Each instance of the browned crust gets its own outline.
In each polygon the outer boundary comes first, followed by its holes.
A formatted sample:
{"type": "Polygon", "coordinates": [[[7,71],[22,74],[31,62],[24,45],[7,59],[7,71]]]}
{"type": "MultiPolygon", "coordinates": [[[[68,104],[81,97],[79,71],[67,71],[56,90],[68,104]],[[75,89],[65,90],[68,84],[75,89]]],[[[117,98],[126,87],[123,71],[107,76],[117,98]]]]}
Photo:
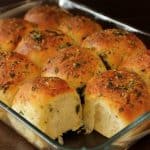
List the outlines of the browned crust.
{"type": "Polygon", "coordinates": [[[32,105],[36,105],[41,104],[39,105],[44,105],[48,102],[55,99],[52,98],[55,97],[59,97],[59,95],[67,93],[74,92],[68,85],[64,80],[54,77],[38,77],[33,80],[25,83],[21,85],[14,100],[13,99],[13,104],[15,104],[18,100],[19,102],[22,101],[24,103],[29,102],[29,101],[33,103],[32,105]],[[26,90],[27,89],[29,90],[26,90]],[[40,101],[37,101],[38,100],[40,101]]]}
{"type": "Polygon", "coordinates": [[[102,30],[102,29],[101,25],[100,25],[89,18],[82,16],[70,16],[72,17],[67,17],[63,19],[60,25],[59,29],[63,31],[64,33],[68,35],[74,39],[76,43],[81,44],[84,39],[91,34],[98,31],[102,30]]]}
{"type": "Polygon", "coordinates": [[[146,49],[145,45],[143,43],[137,36],[132,33],[118,29],[108,29],[100,32],[94,33],[90,36],[85,39],[82,44],[83,47],[91,48],[95,48],[96,51],[98,55],[100,55],[109,65],[112,69],[116,69],[119,66],[123,59],[124,59],[133,53],[137,53],[142,51],[146,49]]]}
{"type": "Polygon", "coordinates": [[[18,45],[15,51],[24,55],[25,55],[36,64],[41,67],[46,60],[54,56],[58,53],[59,53],[61,49],[73,45],[73,40],[66,35],[65,35],[61,32],[57,30],[58,31],[50,30],[43,30],[37,29],[29,32],[23,37],[21,41],[18,45]]]}
{"type": "Polygon", "coordinates": [[[14,52],[8,53],[1,52],[0,55],[0,88],[4,90],[6,90],[8,89],[10,85],[16,85],[21,82],[22,82],[26,79],[30,79],[38,75],[39,73],[39,69],[32,63],[26,58],[22,55],[18,54],[14,52]]]}
{"type": "Polygon", "coordinates": [[[15,48],[22,37],[22,36],[26,31],[36,27],[36,25],[28,22],[22,19],[12,18],[8,19],[1,19],[0,22],[0,51],[10,51],[14,49],[15,48]]]}
{"type": "Polygon", "coordinates": [[[60,79],[56,77],[40,77],[36,78],[33,82],[32,87],[32,91],[36,91],[37,92],[41,90],[45,92],[50,96],[54,97],[55,96],[59,96],[57,95],[62,94],[66,92],[73,91],[64,80],[60,79]]]}
{"type": "Polygon", "coordinates": [[[123,62],[120,66],[119,68],[121,69],[125,69],[129,71],[135,72],[144,80],[147,85],[150,91],[150,51],[148,50],[146,51],[142,52],[144,53],[137,54],[133,53],[133,54],[123,61],[123,62]]]}
{"type": "Polygon", "coordinates": [[[115,113],[117,117],[119,117],[123,120],[128,123],[133,121],[134,120],[142,114],[148,111],[150,111],[150,98],[146,86],[139,76],[137,74],[125,71],[109,71],[102,73],[101,76],[94,77],[87,85],[85,93],[86,97],[93,96],[95,97],[95,99],[101,98],[101,100],[105,102],[111,109],[113,113],[115,113]]]}
{"type": "Polygon", "coordinates": [[[69,12],[67,12],[67,11],[60,8],[56,6],[42,5],[44,6],[38,6],[34,7],[28,11],[25,15],[24,19],[31,22],[38,24],[41,28],[44,28],[57,29],[62,19],[63,18],[69,16],[70,16],[69,12]]]}
{"type": "Polygon", "coordinates": [[[74,87],[79,87],[83,85],[92,77],[97,73],[99,73],[105,71],[105,68],[103,64],[99,58],[93,52],[88,49],[82,48],[75,46],[71,46],[73,47],[66,48],[61,51],[61,53],[60,53],[51,59],[48,60],[43,69],[42,75],[45,76],[56,76],[61,78],[65,80],[74,87]]]}

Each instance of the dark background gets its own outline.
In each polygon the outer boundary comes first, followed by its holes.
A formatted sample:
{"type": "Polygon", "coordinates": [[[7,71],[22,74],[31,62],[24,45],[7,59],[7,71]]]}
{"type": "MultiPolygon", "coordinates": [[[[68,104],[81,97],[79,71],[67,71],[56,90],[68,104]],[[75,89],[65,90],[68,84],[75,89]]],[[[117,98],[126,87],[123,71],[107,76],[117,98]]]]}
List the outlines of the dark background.
{"type": "MultiPolygon", "coordinates": [[[[86,4],[87,5],[96,10],[105,14],[121,21],[125,23],[129,24],[138,28],[145,31],[150,32],[150,1],[148,0],[75,0],[75,1],[86,4]]],[[[12,3],[18,1],[22,1],[20,0],[0,0],[0,6],[12,3]]]]}
{"type": "Polygon", "coordinates": [[[129,24],[138,28],[145,31],[150,32],[150,1],[148,0],[76,0],[76,1],[87,4],[89,6],[94,9],[107,15],[123,22],[129,24]]]}
{"type": "MultiPolygon", "coordinates": [[[[150,5],[148,0],[127,0],[121,1],[123,0],[75,0],[81,3],[85,4],[92,8],[93,8],[98,11],[113,18],[121,21],[128,24],[133,26],[137,28],[150,33],[150,5]]],[[[147,136],[141,140],[130,149],[131,150],[150,150],[150,136],[147,136]]],[[[0,0],[0,6],[13,3],[14,2],[19,1],[21,0],[0,0]]]]}

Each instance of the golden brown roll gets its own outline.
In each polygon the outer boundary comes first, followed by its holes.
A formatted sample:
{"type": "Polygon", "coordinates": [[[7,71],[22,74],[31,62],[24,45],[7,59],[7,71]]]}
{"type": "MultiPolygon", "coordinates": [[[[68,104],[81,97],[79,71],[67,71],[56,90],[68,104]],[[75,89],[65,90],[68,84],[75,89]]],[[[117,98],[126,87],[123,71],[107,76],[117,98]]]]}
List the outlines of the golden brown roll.
{"type": "MultiPolygon", "coordinates": [[[[4,52],[0,52],[0,100],[1,100],[6,104],[9,106],[11,106],[13,98],[17,91],[21,83],[22,83],[26,80],[29,80],[33,78],[39,74],[39,71],[37,67],[26,58],[22,55],[18,54],[14,52],[8,53],[4,52]]],[[[1,110],[0,112],[0,119],[5,120],[5,116],[3,112],[1,110]]]]}
{"type": "Polygon", "coordinates": [[[66,35],[59,31],[45,30],[36,29],[38,30],[33,30],[27,33],[26,34],[18,45],[15,51],[24,55],[25,55],[37,65],[40,67],[42,67],[43,63],[49,58],[53,57],[54,56],[58,53],[60,53],[61,49],[67,47],[71,46],[73,44],[73,40],[66,35]]]}
{"type": "Polygon", "coordinates": [[[121,69],[125,69],[129,71],[135,72],[144,80],[147,85],[149,89],[150,92],[150,51],[148,50],[146,51],[145,51],[142,53],[136,54],[134,53],[128,57],[128,58],[124,60],[122,64],[121,64],[119,68],[121,69]]]}
{"type": "Polygon", "coordinates": [[[105,71],[105,68],[102,62],[96,54],[90,50],[85,48],[81,48],[76,46],[71,46],[73,47],[66,48],[61,51],[61,53],[60,53],[51,59],[50,58],[44,66],[42,72],[42,76],[49,77],[53,76],[61,78],[67,81],[72,87],[76,88],[84,86],[87,82],[88,80],[92,78],[95,74],[100,73],[105,71]]]}
{"type": "Polygon", "coordinates": [[[91,132],[95,130],[107,137],[110,137],[122,129],[146,112],[150,111],[150,97],[148,91],[148,90],[145,84],[137,74],[125,71],[107,71],[98,76],[96,76],[89,81],[85,90],[85,94],[84,117],[84,121],[87,132],[91,132]]]}
{"type": "Polygon", "coordinates": [[[137,53],[140,51],[144,51],[142,50],[147,48],[145,46],[143,43],[137,36],[132,33],[118,29],[108,29],[103,31],[95,33],[88,37],[83,41],[82,46],[88,48],[95,48],[96,52],[111,69],[115,69],[119,66],[123,59],[124,59],[128,56],[131,55],[132,51],[133,53],[137,53]]]}
{"type": "Polygon", "coordinates": [[[69,16],[71,17],[67,17],[63,18],[63,19],[59,27],[59,29],[63,31],[64,33],[68,35],[73,39],[74,39],[76,43],[80,45],[85,38],[91,34],[98,31],[102,30],[102,26],[97,23],[93,21],[89,18],[82,16],[69,16]]]}
{"type": "Polygon", "coordinates": [[[21,39],[22,35],[27,31],[33,28],[36,28],[36,25],[28,22],[22,19],[11,18],[9,19],[0,19],[0,51],[9,51],[14,50],[18,43],[21,39]]]}
{"type": "Polygon", "coordinates": [[[64,17],[70,16],[69,12],[67,12],[67,11],[60,8],[56,6],[42,5],[44,6],[38,6],[34,7],[27,12],[24,17],[24,19],[30,22],[38,24],[41,28],[57,29],[59,25],[63,18],[66,18],[64,17]]]}
{"type": "MultiPolygon", "coordinates": [[[[82,124],[82,110],[79,97],[76,92],[76,91],[69,87],[67,83],[65,81],[58,78],[52,77],[39,77],[30,82],[26,82],[25,84],[21,86],[19,90],[15,96],[13,103],[12,108],[29,121],[34,125],[40,129],[49,136],[53,139],[60,138],[63,134],[64,133],[70,130],[76,131],[82,124]]],[[[46,147],[45,143],[42,142],[37,136],[24,126],[14,119],[10,117],[11,122],[13,126],[19,132],[31,142],[40,148],[46,147]]]]}

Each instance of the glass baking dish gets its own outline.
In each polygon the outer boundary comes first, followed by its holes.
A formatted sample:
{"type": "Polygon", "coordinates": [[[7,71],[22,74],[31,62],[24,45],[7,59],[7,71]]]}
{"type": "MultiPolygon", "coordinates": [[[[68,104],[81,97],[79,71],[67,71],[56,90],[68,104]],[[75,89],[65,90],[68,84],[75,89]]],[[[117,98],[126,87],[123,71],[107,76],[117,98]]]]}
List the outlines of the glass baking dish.
{"type": "MultiPolygon", "coordinates": [[[[109,139],[104,137],[96,132],[94,132],[88,135],[86,135],[82,132],[77,134],[71,131],[63,135],[64,141],[64,145],[59,144],[58,142],[52,139],[37,128],[30,122],[28,121],[9,107],[1,101],[0,102],[0,108],[4,110],[5,111],[19,122],[26,128],[30,130],[40,138],[46,143],[48,144],[48,149],[71,150],[114,150],[112,149],[119,150],[128,149],[132,144],[138,140],[146,135],[150,134],[150,112],[148,112],[138,118],[132,123],[115,135],[111,138],[109,139]],[[133,130],[137,131],[139,127],[143,126],[147,125],[149,128],[141,132],[131,136],[131,132],[133,132],[133,130]]],[[[150,34],[137,29],[128,25],[115,20],[109,17],[104,15],[76,2],[68,0],[33,0],[31,1],[27,0],[25,1],[21,1],[21,2],[6,6],[7,7],[0,8],[0,13],[1,11],[0,18],[21,17],[26,11],[34,6],[43,4],[44,3],[53,3],[74,13],[81,14],[91,17],[95,19],[102,24],[104,28],[107,27],[115,27],[123,29],[132,32],[136,33],[144,42],[147,46],[149,49],[150,47],[150,34]]]]}

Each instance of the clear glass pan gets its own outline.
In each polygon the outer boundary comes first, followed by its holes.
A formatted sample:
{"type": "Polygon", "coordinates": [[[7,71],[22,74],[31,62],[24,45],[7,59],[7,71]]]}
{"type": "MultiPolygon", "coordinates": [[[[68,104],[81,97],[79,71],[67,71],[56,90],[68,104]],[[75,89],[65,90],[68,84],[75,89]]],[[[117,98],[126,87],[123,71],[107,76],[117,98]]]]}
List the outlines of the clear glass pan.
{"type": "MultiPolygon", "coordinates": [[[[141,138],[148,134],[150,134],[150,112],[147,113],[141,116],[136,120],[128,126],[112,137],[112,138],[108,139],[95,132],[89,135],[83,135],[81,132],[79,135],[70,132],[64,135],[64,145],[60,145],[57,141],[53,140],[36,127],[30,122],[28,121],[13,110],[1,101],[0,102],[0,108],[9,113],[12,117],[16,119],[27,128],[33,132],[40,138],[47,143],[49,148],[48,149],[70,150],[111,150],[115,149],[116,150],[120,150],[129,148],[132,144],[141,138]],[[149,126],[149,129],[143,131],[135,135],[130,136],[132,135],[130,133],[134,130],[136,130],[141,126],[145,125],[145,124],[149,126]]],[[[39,5],[43,3],[54,3],[58,5],[75,13],[78,13],[90,16],[103,24],[104,27],[116,27],[121,28],[127,30],[131,32],[135,32],[144,42],[149,48],[150,44],[150,34],[134,28],[130,26],[115,20],[111,18],[84,6],[73,1],[67,0],[38,0],[34,1],[34,0],[30,1],[28,0],[26,1],[22,1],[18,3],[1,8],[0,9],[1,15],[0,13],[0,18],[20,17],[21,16],[29,9],[36,5],[39,5]]]]}

